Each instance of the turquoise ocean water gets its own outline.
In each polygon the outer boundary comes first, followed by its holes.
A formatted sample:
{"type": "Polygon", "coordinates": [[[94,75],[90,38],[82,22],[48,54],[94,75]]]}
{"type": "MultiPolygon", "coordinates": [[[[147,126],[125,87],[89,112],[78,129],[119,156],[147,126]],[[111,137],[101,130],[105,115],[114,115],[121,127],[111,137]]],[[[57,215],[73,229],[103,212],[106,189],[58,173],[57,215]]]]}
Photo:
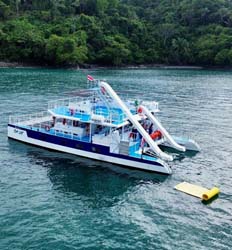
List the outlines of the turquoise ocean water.
{"type": "Polygon", "coordinates": [[[9,69],[2,69],[0,71],[0,249],[18,250],[34,249],[39,250],[103,249],[223,249],[232,249],[232,71],[226,71],[157,69],[91,70],[9,69]],[[179,135],[187,135],[199,142],[202,152],[192,157],[182,157],[172,163],[173,175],[165,177],[158,175],[125,169],[108,164],[60,153],[48,151],[7,139],[7,124],[9,115],[30,113],[46,110],[48,101],[51,100],[75,95],[78,89],[85,87],[87,73],[98,79],[105,79],[118,91],[124,95],[131,95],[136,98],[150,98],[160,102],[160,119],[170,132],[179,135]],[[173,187],[182,181],[186,181],[208,187],[218,186],[221,190],[219,197],[211,203],[205,205],[198,199],[176,191],[173,187]]]}

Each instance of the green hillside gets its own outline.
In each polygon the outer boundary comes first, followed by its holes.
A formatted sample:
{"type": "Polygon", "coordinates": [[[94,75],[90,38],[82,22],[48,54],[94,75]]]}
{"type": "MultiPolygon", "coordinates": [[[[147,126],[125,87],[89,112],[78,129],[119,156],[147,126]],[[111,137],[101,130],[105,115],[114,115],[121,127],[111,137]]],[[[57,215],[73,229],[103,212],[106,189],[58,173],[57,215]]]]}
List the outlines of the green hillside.
{"type": "Polygon", "coordinates": [[[4,60],[38,64],[63,66],[64,65],[88,64],[111,65],[147,64],[192,65],[215,66],[232,66],[232,0],[226,0],[93,0],[0,0],[0,60],[4,60]]]}

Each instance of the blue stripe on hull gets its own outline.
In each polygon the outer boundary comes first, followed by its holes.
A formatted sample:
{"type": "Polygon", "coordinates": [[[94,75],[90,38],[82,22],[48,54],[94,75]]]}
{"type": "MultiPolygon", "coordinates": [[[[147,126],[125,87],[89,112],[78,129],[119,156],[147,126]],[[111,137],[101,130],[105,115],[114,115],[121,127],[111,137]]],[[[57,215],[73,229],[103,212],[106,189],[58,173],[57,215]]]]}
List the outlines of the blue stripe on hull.
{"type": "MultiPolygon", "coordinates": [[[[110,154],[109,147],[91,143],[87,142],[79,141],[71,139],[43,133],[38,131],[35,131],[17,126],[9,124],[8,125],[8,126],[26,131],[28,137],[34,139],[50,143],[57,145],[63,146],[76,149],[100,154],[117,158],[124,159],[132,161],[144,163],[163,167],[163,165],[162,164],[158,162],[154,162],[143,159],[136,158],[124,155],[111,153],[110,154]]],[[[56,150],[55,147],[54,150],[56,150]]]]}

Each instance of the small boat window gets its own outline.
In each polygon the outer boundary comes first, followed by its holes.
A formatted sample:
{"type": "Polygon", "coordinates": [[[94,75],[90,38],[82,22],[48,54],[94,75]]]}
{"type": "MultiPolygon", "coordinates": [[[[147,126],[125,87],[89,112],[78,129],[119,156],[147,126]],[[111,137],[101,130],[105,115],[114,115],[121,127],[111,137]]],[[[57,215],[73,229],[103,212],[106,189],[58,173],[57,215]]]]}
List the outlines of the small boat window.
{"type": "Polygon", "coordinates": [[[74,120],[73,123],[73,127],[78,127],[79,126],[79,122],[74,120]]]}

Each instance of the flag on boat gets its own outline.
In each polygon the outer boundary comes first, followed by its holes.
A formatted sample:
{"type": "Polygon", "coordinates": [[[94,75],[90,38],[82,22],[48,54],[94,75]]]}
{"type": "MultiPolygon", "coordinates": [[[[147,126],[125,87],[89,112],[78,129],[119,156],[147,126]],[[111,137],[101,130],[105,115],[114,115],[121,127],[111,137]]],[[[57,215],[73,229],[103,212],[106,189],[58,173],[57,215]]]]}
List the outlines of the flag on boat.
{"type": "Polygon", "coordinates": [[[90,81],[94,81],[94,79],[91,75],[87,75],[87,80],[90,81]]]}

